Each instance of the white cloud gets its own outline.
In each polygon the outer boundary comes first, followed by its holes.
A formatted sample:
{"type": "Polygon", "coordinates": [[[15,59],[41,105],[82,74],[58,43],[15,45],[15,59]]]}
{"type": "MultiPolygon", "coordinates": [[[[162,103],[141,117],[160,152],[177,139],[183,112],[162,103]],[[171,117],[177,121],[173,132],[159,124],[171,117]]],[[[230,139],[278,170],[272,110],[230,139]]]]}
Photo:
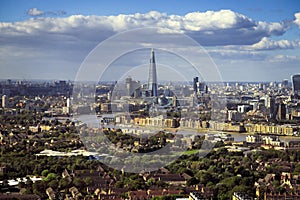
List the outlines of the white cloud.
{"type": "Polygon", "coordinates": [[[272,57],[268,60],[271,62],[280,63],[297,62],[299,63],[300,61],[300,56],[288,55],[277,55],[272,57]]]}
{"type": "Polygon", "coordinates": [[[262,61],[266,59],[267,57],[267,55],[263,53],[259,52],[246,50],[242,50],[227,48],[217,48],[219,49],[214,49],[208,50],[209,56],[210,54],[215,61],[215,59],[222,60],[226,60],[243,62],[248,61],[262,61]]]}
{"type": "MultiPolygon", "coordinates": [[[[135,28],[150,27],[160,27],[172,30],[172,32],[184,33],[192,37],[201,44],[206,46],[215,45],[250,45],[258,42],[264,37],[268,37],[274,35],[283,35],[289,26],[287,23],[279,22],[271,23],[259,21],[257,22],[244,15],[228,10],[221,10],[219,11],[195,12],[189,13],[183,16],[177,15],[168,15],[164,13],[153,11],[143,14],[138,13],[128,15],[106,16],[97,16],[93,15],[89,16],[75,15],[64,18],[45,18],[31,19],[26,21],[13,23],[0,23],[0,35],[9,38],[21,36],[32,37],[38,36],[43,37],[43,34],[57,34],[57,37],[64,35],[75,37],[85,40],[98,40],[100,35],[104,35],[105,38],[114,33],[135,28]]],[[[37,15],[43,12],[33,8],[31,13],[37,15]]],[[[170,33],[169,30],[164,33],[170,33]]]]}
{"type": "Polygon", "coordinates": [[[297,26],[298,24],[299,29],[300,27],[300,12],[294,14],[295,18],[294,22],[297,26]]]}
{"type": "MultiPolygon", "coordinates": [[[[119,32],[129,30],[136,28],[151,27],[158,27],[165,28],[158,33],[149,32],[145,40],[140,42],[149,47],[154,44],[148,44],[147,37],[155,37],[155,40],[158,44],[176,41],[178,43],[175,36],[172,38],[172,33],[183,33],[191,37],[209,50],[209,54],[220,63],[227,67],[234,61],[238,61],[242,69],[247,62],[251,63],[260,62],[262,67],[268,65],[269,59],[267,52],[257,50],[291,49],[299,47],[299,42],[283,40],[275,41],[270,40],[268,37],[282,35],[287,31],[291,24],[287,22],[274,22],[256,21],[242,14],[227,10],[200,12],[192,12],[185,15],[170,15],[163,13],[154,11],[146,13],[138,13],[132,14],[111,16],[81,15],[74,15],[67,17],[48,17],[53,14],[32,8],[31,14],[40,14],[44,17],[32,18],[24,21],[16,22],[0,22],[0,47],[1,51],[0,55],[1,73],[1,77],[9,77],[5,74],[12,74],[23,66],[31,69],[27,71],[18,70],[25,74],[33,74],[38,71],[47,75],[52,70],[53,75],[58,72],[63,76],[65,67],[69,70],[65,74],[71,74],[72,70],[76,70],[85,57],[98,43],[119,32]],[[171,36],[170,40],[166,41],[164,36],[171,36]],[[45,68],[49,71],[44,72],[45,68]]],[[[132,35],[129,41],[134,41],[136,35],[132,35]]],[[[280,61],[285,62],[278,57],[272,61],[280,61]]],[[[114,49],[108,49],[106,54],[109,54],[114,49]]],[[[119,48],[117,44],[109,48],[119,48]]],[[[183,48],[191,48],[185,46],[184,41],[182,44],[183,48]]],[[[291,60],[299,63],[290,57],[284,57],[291,60]]],[[[228,73],[230,76],[234,73],[228,73]]]]}
{"type": "Polygon", "coordinates": [[[248,47],[246,47],[246,49],[259,50],[267,50],[284,49],[292,49],[300,47],[300,41],[296,41],[282,40],[275,41],[268,38],[264,37],[261,41],[248,47]]]}
{"type": "Polygon", "coordinates": [[[35,16],[39,16],[44,14],[44,11],[39,10],[36,8],[32,8],[28,10],[27,13],[28,15],[35,16]]]}
{"type": "Polygon", "coordinates": [[[34,17],[49,16],[61,16],[66,14],[66,11],[62,10],[54,11],[44,11],[40,10],[37,8],[32,8],[28,10],[27,13],[29,15],[34,17]]]}
{"type": "Polygon", "coordinates": [[[202,12],[204,13],[198,12],[194,12],[186,14],[183,18],[183,22],[185,30],[189,31],[212,30],[224,29],[235,28],[245,28],[255,26],[255,22],[252,20],[241,14],[228,10],[223,10],[216,12],[212,11],[202,12]]]}

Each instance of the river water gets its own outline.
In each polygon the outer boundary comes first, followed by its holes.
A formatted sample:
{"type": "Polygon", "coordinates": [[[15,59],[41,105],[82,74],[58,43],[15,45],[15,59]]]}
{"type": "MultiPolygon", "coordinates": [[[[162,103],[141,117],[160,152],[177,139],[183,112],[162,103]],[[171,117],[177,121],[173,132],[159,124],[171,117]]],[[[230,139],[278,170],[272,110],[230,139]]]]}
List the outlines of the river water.
{"type": "MultiPolygon", "coordinates": [[[[163,128],[157,127],[146,127],[142,126],[126,125],[104,125],[104,127],[109,128],[113,128],[118,129],[118,128],[128,131],[126,132],[130,132],[130,130],[135,131],[141,131],[147,133],[147,131],[153,132],[157,132],[159,130],[163,130],[163,128]]],[[[101,127],[100,123],[100,119],[96,117],[98,116],[92,115],[79,115],[81,116],[77,116],[77,120],[86,123],[89,127],[94,128],[98,127],[99,128],[101,127]]],[[[182,134],[183,136],[196,135],[215,134],[220,134],[225,132],[208,131],[206,132],[200,132],[195,129],[180,129],[175,133],[178,134],[182,134]]],[[[227,133],[229,134],[233,137],[236,142],[246,141],[246,138],[247,134],[243,133],[238,133],[234,132],[236,133],[227,133]]]]}

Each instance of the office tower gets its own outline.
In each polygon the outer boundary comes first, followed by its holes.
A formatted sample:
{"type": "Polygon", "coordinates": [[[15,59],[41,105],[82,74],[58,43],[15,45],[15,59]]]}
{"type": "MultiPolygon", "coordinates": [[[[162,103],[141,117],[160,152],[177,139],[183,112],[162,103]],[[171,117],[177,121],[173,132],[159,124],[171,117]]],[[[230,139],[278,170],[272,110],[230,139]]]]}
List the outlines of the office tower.
{"type": "Polygon", "coordinates": [[[134,81],[131,77],[127,77],[125,81],[126,85],[126,95],[128,96],[132,96],[136,98],[142,96],[140,95],[141,91],[141,85],[139,81],[134,81]]]}
{"type": "Polygon", "coordinates": [[[67,98],[67,108],[70,108],[70,98],[67,98]]]}
{"type": "Polygon", "coordinates": [[[278,106],[277,114],[276,119],[278,120],[282,120],[286,119],[286,105],[283,103],[279,103],[278,106]]]}
{"type": "Polygon", "coordinates": [[[277,113],[276,108],[275,99],[274,97],[270,97],[268,101],[268,107],[270,111],[270,118],[275,119],[276,115],[276,111],[277,113]]]}
{"type": "Polygon", "coordinates": [[[173,107],[177,107],[178,106],[178,102],[177,97],[178,96],[174,95],[172,101],[172,103],[173,107]]]}
{"type": "Polygon", "coordinates": [[[156,65],[155,58],[154,49],[151,50],[150,65],[149,69],[148,84],[148,89],[150,93],[150,96],[155,97],[157,97],[158,96],[157,91],[157,80],[156,65]]]}
{"type": "Polygon", "coordinates": [[[2,108],[5,108],[6,106],[6,95],[3,95],[2,98],[2,108]]]}
{"type": "Polygon", "coordinates": [[[208,91],[208,86],[203,82],[199,82],[198,85],[198,90],[199,90],[201,94],[206,93],[207,95],[208,91]]]}
{"type": "Polygon", "coordinates": [[[259,90],[264,90],[262,91],[266,90],[266,84],[264,83],[259,83],[259,90]]]}
{"type": "Polygon", "coordinates": [[[70,98],[66,98],[66,104],[64,105],[67,105],[62,108],[63,109],[63,113],[65,114],[69,114],[70,112],[70,98]]]}
{"type": "Polygon", "coordinates": [[[292,80],[293,92],[295,96],[300,96],[300,74],[294,74],[296,75],[292,75],[292,80]]]}
{"type": "Polygon", "coordinates": [[[205,89],[204,91],[207,95],[208,93],[208,86],[205,84],[204,90],[205,89]]]}
{"type": "Polygon", "coordinates": [[[266,107],[267,111],[269,114],[269,118],[274,119],[275,119],[275,118],[277,114],[277,110],[278,112],[275,102],[275,98],[272,96],[266,95],[262,97],[261,96],[261,100],[264,100],[264,106],[266,107]]]}
{"type": "Polygon", "coordinates": [[[198,90],[198,81],[199,81],[198,77],[194,77],[193,82],[193,89],[195,94],[197,94],[198,90]]]}
{"type": "Polygon", "coordinates": [[[131,77],[127,77],[125,83],[126,81],[126,94],[127,96],[131,96],[132,86],[132,78],[131,77]]]}
{"type": "Polygon", "coordinates": [[[282,82],[282,88],[287,88],[288,86],[288,80],[286,79],[285,78],[282,82]]]}
{"type": "Polygon", "coordinates": [[[5,108],[6,106],[6,100],[7,96],[5,95],[3,95],[2,98],[2,108],[5,108]]]}

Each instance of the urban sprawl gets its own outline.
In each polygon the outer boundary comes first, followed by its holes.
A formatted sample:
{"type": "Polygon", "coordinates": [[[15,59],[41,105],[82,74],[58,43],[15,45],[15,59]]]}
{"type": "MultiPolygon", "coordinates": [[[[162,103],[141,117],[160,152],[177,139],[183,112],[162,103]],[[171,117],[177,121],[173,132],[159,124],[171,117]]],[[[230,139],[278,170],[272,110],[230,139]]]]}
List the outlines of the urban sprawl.
{"type": "Polygon", "coordinates": [[[4,80],[0,82],[1,103],[0,114],[0,199],[159,199],[300,199],[300,75],[294,75],[289,79],[278,82],[205,82],[199,77],[192,77],[188,83],[173,81],[161,83],[157,80],[154,50],[151,54],[148,83],[128,76],[125,80],[106,82],[38,81],[4,80]],[[121,166],[121,170],[113,168],[113,164],[118,164],[117,156],[123,151],[133,153],[146,153],[139,162],[152,164],[159,161],[146,154],[163,148],[168,144],[173,144],[169,153],[183,148],[177,159],[165,166],[155,169],[146,168],[133,174],[135,167],[134,162],[126,166],[121,166]],[[109,147],[105,146],[105,138],[110,140],[118,151],[112,154],[109,147]],[[92,127],[82,119],[94,115],[96,126],[92,127]],[[210,147],[205,154],[201,154],[204,145],[210,147]]]}

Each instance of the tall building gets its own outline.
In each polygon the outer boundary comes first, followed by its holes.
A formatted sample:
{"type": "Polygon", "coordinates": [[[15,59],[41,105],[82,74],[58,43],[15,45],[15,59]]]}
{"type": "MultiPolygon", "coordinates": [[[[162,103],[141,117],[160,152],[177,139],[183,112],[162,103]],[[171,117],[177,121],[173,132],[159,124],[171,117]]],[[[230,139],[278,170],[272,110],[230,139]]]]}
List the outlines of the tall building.
{"type": "Polygon", "coordinates": [[[132,87],[132,78],[131,77],[127,77],[125,81],[126,81],[126,95],[129,96],[131,95],[132,87]]]}
{"type": "Polygon", "coordinates": [[[288,86],[288,80],[286,79],[285,78],[282,82],[282,88],[287,88],[288,86]]]}
{"type": "Polygon", "coordinates": [[[70,108],[70,98],[67,98],[67,107],[70,108]]]}
{"type": "Polygon", "coordinates": [[[157,91],[157,77],[156,66],[154,50],[153,48],[151,51],[150,63],[148,79],[148,89],[150,93],[150,96],[155,97],[157,97],[158,96],[157,91]]]}
{"type": "Polygon", "coordinates": [[[63,113],[65,114],[69,114],[70,112],[70,98],[65,98],[66,100],[66,104],[64,105],[67,105],[62,108],[63,109],[63,113]]]}
{"type": "Polygon", "coordinates": [[[199,81],[198,77],[194,77],[193,82],[193,89],[195,94],[199,93],[198,92],[198,81],[199,81]]]}
{"type": "Polygon", "coordinates": [[[286,106],[285,104],[281,102],[281,103],[278,104],[278,108],[276,118],[278,120],[282,120],[286,119],[286,106]]]}
{"type": "Polygon", "coordinates": [[[125,81],[126,85],[126,95],[128,96],[132,96],[136,98],[140,96],[140,88],[141,86],[139,81],[134,81],[131,77],[127,77],[125,81]]]}
{"type": "Polygon", "coordinates": [[[172,101],[172,103],[173,107],[177,107],[178,106],[178,102],[177,97],[178,96],[174,95],[172,101]]]}
{"type": "Polygon", "coordinates": [[[2,108],[6,108],[6,101],[7,97],[8,96],[4,95],[2,97],[2,108]]]}
{"type": "Polygon", "coordinates": [[[300,74],[296,74],[291,76],[292,80],[293,91],[294,95],[299,96],[300,96],[300,74]]]}

